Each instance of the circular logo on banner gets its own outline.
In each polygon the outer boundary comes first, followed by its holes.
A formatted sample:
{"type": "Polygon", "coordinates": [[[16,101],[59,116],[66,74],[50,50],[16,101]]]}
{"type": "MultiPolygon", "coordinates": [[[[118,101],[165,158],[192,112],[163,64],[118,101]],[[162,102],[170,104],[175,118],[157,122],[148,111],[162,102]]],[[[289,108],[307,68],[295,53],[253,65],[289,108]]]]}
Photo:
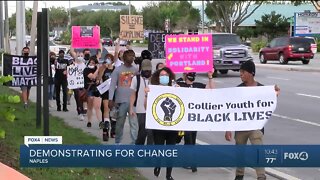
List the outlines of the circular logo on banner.
{"type": "Polygon", "coordinates": [[[185,113],[185,109],[184,105],[182,101],[179,97],[175,95],[170,93],[166,93],[161,95],[156,98],[152,105],[152,114],[154,118],[160,125],[167,126],[173,126],[179,123],[182,119],[185,113]]]}

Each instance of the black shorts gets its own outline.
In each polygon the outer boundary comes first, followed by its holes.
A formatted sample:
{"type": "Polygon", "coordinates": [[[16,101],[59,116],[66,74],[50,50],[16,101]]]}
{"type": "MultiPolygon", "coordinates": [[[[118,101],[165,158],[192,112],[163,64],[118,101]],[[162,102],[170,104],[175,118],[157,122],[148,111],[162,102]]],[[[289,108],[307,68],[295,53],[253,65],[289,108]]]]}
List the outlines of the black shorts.
{"type": "Polygon", "coordinates": [[[101,95],[102,100],[108,100],[109,96],[109,91],[107,91],[101,95]]]}

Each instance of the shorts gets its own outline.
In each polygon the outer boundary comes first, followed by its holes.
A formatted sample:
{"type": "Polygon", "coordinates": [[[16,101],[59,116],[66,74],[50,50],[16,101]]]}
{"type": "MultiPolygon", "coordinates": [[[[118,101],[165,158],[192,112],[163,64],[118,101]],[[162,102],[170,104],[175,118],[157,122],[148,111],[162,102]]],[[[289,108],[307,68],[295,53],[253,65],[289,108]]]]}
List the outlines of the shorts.
{"type": "Polygon", "coordinates": [[[102,100],[108,100],[109,96],[109,91],[107,91],[101,95],[102,100]]]}
{"type": "Polygon", "coordinates": [[[87,97],[100,97],[101,96],[98,90],[89,90],[87,95],[89,96],[87,97]]]}
{"type": "Polygon", "coordinates": [[[32,86],[28,86],[24,85],[19,87],[21,88],[21,91],[25,91],[26,90],[30,91],[31,87],[32,86]]]}

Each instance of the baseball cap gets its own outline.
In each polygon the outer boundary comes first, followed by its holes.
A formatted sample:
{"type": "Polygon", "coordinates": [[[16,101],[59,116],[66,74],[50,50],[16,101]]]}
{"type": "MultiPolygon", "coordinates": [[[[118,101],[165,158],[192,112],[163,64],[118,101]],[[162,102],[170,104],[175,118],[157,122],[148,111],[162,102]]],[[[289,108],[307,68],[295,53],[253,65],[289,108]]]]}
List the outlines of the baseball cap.
{"type": "Polygon", "coordinates": [[[150,60],[148,59],[146,59],[142,61],[141,66],[141,70],[148,71],[146,70],[150,70],[151,72],[152,68],[152,64],[150,60]]]}

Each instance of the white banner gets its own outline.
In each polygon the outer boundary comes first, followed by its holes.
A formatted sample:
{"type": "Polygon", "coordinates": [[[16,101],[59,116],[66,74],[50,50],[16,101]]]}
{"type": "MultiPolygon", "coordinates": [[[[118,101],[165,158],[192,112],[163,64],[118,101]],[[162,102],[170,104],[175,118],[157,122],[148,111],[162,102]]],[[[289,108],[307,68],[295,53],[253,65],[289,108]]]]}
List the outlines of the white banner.
{"type": "Polygon", "coordinates": [[[111,78],[109,78],[109,79],[105,81],[98,86],[97,87],[97,88],[100,93],[100,94],[104,94],[105,92],[109,90],[111,82],[111,78]]]}
{"type": "Polygon", "coordinates": [[[73,64],[75,65],[68,66],[67,69],[67,73],[68,89],[74,89],[83,88],[84,86],[84,82],[83,71],[85,68],[86,67],[85,64],[73,64]]]}
{"type": "Polygon", "coordinates": [[[187,131],[240,131],[262,129],[269,119],[276,108],[277,101],[276,94],[273,86],[240,87],[216,89],[203,89],[191,88],[173,87],[149,85],[150,91],[148,94],[147,102],[146,129],[176,130],[187,131]]]}

